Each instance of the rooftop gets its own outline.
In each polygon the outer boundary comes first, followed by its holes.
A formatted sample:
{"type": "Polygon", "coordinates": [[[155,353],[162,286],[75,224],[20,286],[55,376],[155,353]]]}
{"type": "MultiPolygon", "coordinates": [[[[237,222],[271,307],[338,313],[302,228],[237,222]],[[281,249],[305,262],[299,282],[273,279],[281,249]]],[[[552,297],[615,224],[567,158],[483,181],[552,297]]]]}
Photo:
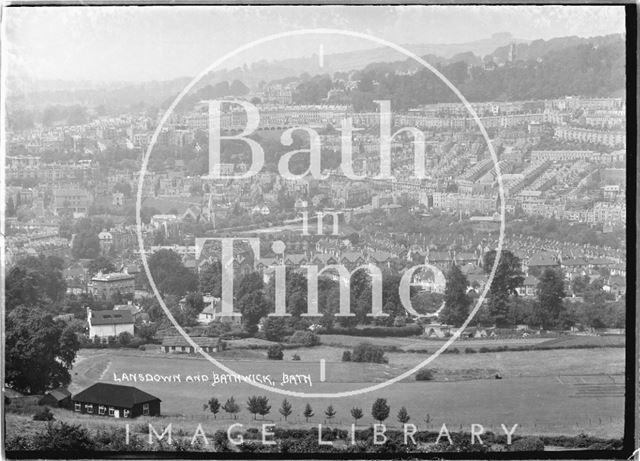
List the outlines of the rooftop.
{"type": "Polygon", "coordinates": [[[134,322],[132,314],[129,310],[105,310],[101,311],[92,311],[90,323],[95,326],[98,325],[127,324],[133,324],[134,322]]]}
{"type": "Polygon", "coordinates": [[[92,281],[97,281],[106,282],[122,280],[131,280],[135,279],[135,276],[130,274],[122,273],[114,272],[116,273],[105,273],[107,274],[99,273],[95,275],[92,279],[92,281]]]}
{"type": "Polygon", "coordinates": [[[153,401],[161,399],[131,386],[126,386],[107,383],[97,383],[73,396],[74,401],[87,403],[109,405],[124,408],[132,408],[134,405],[153,401]]]}

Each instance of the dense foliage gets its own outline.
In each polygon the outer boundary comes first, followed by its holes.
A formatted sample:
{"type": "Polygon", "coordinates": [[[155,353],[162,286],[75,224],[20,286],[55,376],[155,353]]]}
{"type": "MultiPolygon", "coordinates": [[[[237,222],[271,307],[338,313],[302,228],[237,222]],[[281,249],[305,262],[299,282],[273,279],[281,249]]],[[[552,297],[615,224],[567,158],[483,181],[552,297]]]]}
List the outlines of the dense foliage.
{"type": "MultiPolygon", "coordinates": [[[[538,59],[516,61],[502,66],[490,66],[468,63],[463,60],[447,63],[436,63],[435,67],[471,101],[484,101],[550,99],[567,95],[606,96],[623,89],[625,78],[625,48],[622,39],[596,46],[591,43],[583,43],[562,49],[552,50],[538,59]]],[[[404,61],[399,63],[371,64],[358,73],[359,86],[347,96],[356,110],[376,110],[375,100],[391,100],[394,104],[393,110],[406,110],[417,105],[444,102],[458,102],[457,97],[437,76],[427,69],[419,69],[416,73],[400,75],[394,71],[405,65],[404,61]]],[[[299,85],[293,99],[299,103],[319,103],[325,98],[331,82],[326,77],[318,76],[299,85]]]]}
{"type": "Polygon", "coordinates": [[[28,393],[39,393],[50,389],[68,385],[71,380],[69,371],[75,359],[79,346],[78,338],[72,328],[66,326],[62,323],[53,321],[51,316],[35,307],[29,307],[19,306],[9,313],[6,318],[5,359],[6,383],[14,389],[28,393]]]}

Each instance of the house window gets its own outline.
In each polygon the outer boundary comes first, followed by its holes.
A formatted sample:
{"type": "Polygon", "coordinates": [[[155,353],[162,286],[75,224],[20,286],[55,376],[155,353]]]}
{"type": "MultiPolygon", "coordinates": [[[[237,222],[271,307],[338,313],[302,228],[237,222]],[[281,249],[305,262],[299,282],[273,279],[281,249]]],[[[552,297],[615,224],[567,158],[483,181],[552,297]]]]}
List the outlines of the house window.
{"type": "Polygon", "coordinates": [[[143,415],[149,415],[149,405],[150,404],[147,403],[143,404],[143,415]]]}
{"type": "Polygon", "coordinates": [[[79,412],[81,411],[81,404],[79,403],[75,403],[74,406],[74,411],[79,412]]]}
{"type": "Polygon", "coordinates": [[[130,411],[126,409],[123,410],[123,415],[125,418],[129,417],[130,411]]]}
{"type": "Polygon", "coordinates": [[[114,408],[111,408],[111,406],[108,410],[109,417],[110,416],[114,416],[114,408]]]}
{"type": "Polygon", "coordinates": [[[85,409],[87,413],[93,413],[93,405],[91,404],[85,404],[85,409]]]}
{"type": "Polygon", "coordinates": [[[106,407],[101,405],[98,408],[98,414],[100,415],[104,415],[106,411],[106,407]]]}

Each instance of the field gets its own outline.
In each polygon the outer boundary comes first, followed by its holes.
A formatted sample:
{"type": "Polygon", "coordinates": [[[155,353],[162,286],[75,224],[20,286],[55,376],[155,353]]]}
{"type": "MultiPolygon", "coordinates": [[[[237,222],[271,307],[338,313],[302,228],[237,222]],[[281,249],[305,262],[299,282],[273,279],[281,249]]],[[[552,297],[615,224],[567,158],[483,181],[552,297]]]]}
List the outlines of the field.
{"type": "MultiPolygon", "coordinates": [[[[283,427],[306,425],[301,412],[308,401],[316,412],[307,425],[325,423],[324,410],[331,403],[338,412],[329,425],[348,427],[353,421],[348,412],[354,406],[361,406],[365,415],[359,425],[371,424],[370,408],[376,397],[388,398],[392,414],[386,422],[388,426],[399,426],[394,415],[404,405],[419,430],[437,430],[443,422],[452,430],[468,430],[472,423],[482,424],[486,430],[500,431],[500,425],[518,424],[517,434],[559,434],[574,435],[585,433],[601,437],[622,437],[624,409],[624,348],[605,347],[596,349],[567,349],[471,354],[443,354],[428,367],[435,371],[436,380],[418,382],[411,378],[376,391],[347,398],[286,398],[293,404],[293,413],[286,424],[277,411],[284,396],[258,389],[246,383],[220,384],[212,386],[210,382],[186,382],[187,375],[211,375],[221,372],[205,359],[195,356],[165,354],[159,351],[119,350],[81,350],[72,373],[74,378],[69,388],[73,394],[98,381],[112,382],[124,373],[146,373],[162,375],[180,375],[181,382],[137,382],[132,384],[162,399],[163,424],[171,421],[177,427],[189,432],[201,422],[210,431],[228,426],[232,421],[223,412],[215,418],[202,407],[210,397],[216,397],[223,402],[231,396],[241,403],[242,409],[237,421],[249,426],[263,424],[261,420],[255,421],[243,406],[249,395],[267,395],[273,408],[265,420],[283,427]],[[503,379],[483,379],[497,372],[503,379]]],[[[246,350],[227,351],[221,361],[242,375],[253,374],[270,375],[276,387],[304,392],[339,392],[381,382],[408,369],[428,356],[415,353],[388,353],[390,365],[340,362],[341,348],[321,347],[285,351],[285,361],[277,362],[264,360],[264,351],[246,350]],[[280,385],[283,375],[309,375],[313,384],[280,385]],[[326,382],[320,382],[320,358],[326,359],[326,382]],[[302,361],[290,361],[292,353],[299,353],[302,361]]],[[[74,415],[64,410],[56,410],[58,417],[93,424],[103,424],[106,419],[74,415]]],[[[29,420],[27,416],[10,415],[8,432],[20,431],[29,420]]]]}
{"type": "MultiPolygon", "coordinates": [[[[547,348],[594,347],[603,347],[607,346],[616,347],[624,346],[625,342],[624,336],[564,336],[557,338],[539,338],[534,336],[526,338],[502,338],[460,339],[451,346],[460,349],[468,347],[477,349],[481,347],[495,348],[500,346],[517,347],[526,345],[547,348]]],[[[416,337],[363,337],[343,335],[323,334],[321,338],[323,344],[338,347],[352,347],[363,341],[382,346],[395,347],[404,351],[422,351],[426,348],[430,352],[434,351],[444,343],[444,339],[427,339],[416,337]]]]}

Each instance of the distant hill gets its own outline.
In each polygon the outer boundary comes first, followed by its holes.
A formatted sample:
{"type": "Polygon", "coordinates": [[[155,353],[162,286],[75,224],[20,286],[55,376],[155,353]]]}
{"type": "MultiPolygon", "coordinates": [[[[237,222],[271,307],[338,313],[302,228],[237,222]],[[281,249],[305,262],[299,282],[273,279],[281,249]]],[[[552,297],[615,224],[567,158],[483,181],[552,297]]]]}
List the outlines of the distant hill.
{"type": "MultiPolygon", "coordinates": [[[[9,97],[14,101],[20,101],[29,106],[41,106],[49,104],[80,104],[95,106],[102,104],[114,106],[132,105],[139,102],[150,105],[159,106],[169,98],[178,94],[191,79],[191,76],[165,81],[154,81],[139,83],[113,82],[108,84],[87,82],[61,81],[43,81],[39,82],[14,79],[8,82],[9,97]]],[[[250,64],[243,68],[225,69],[209,74],[197,85],[196,89],[226,81],[240,80],[249,87],[255,87],[262,81],[269,81],[297,77],[305,72],[312,74],[332,74],[336,72],[360,69],[373,62],[387,62],[396,61],[402,57],[397,51],[381,46],[373,49],[325,55],[324,66],[320,68],[317,56],[271,61],[261,61],[250,64]]],[[[436,44],[402,45],[419,56],[430,55],[435,62],[462,53],[471,53],[482,56],[514,41],[519,44],[527,41],[513,38],[510,33],[496,33],[489,38],[465,43],[453,44],[436,44]]]]}
{"type": "MultiPolygon", "coordinates": [[[[589,43],[595,46],[602,46],[625,40],[622,34],[612,34],[610,35],[587,38],[583,38],[575,36],[561,37],[548,40],[535,40],[528,43],[516,43],[516,59],[523,60],[535,60],[544,56],[553,51],[557,51],[583,44],[589,43]]],[[[508,58],[510,45],[499,47],[492,52],[488,56],[496,62],[501,63],[506,62],[508,58]]]]}
{"type": "MultiPolygon", "coordinates": [[[[531,48],[523,48],[523,53],[532,57],[527,59],[520,59],[517,52],[514,60],[496,65],[486,61],[481,64],[471,55],[465,55],[463,61],[443,60],[434,65],[471,101],[496,101],[546,99],[572,95],[604,97],[619,96],[625,87],[625,43],[621,36],[599,38],[595,40],[576,40],[557,41],[551,44],[540,43],[531,48]]],[[[356,109],[375,110],[374,100],[387,99],[394,101],[396,109],[401,110],[421,104],[458,101],[452,91],[431,72],[421,69],[414,73],[399,75],[393,70],[404,70],[410,61],[393,63],[378,63],[370,64],[357,74],[360,83],[357,89],[351,93],[351,100],[356,109]]],[[[499,59],[504,50],[499,50],[495,61],[499,59]]]]}
{"type": "MultiPolygon", "coordinates": [[[[516,68],[523,68],[523,62],[553,60],[553,66],[547,64],[516,72],[509,79],[517,78],[534,86],[523,86],[517,81],[495,80],[504,76],[501,70],[488,80],[485,71],[476,71],[476,83],[470,84],[462,79],[461,85],[466,86],[471,98],[478,100],[483,98],[546,97],[556,94],[571,94],[572,88],[592,94],[612,94],[624,88],[624,38],[621,34],[598,37],[582,38],[573,36],[541,40],[528,41],[515,38],[509,33],[496,33],[489,38],[466,43],[405,45],[407,49],[422,57],[431,64],[444,69],[457,63],[463,63],[472,68],[481,68],[483,61],[493,60],[496,64],[504,64],[508,59],[511,44],[515,43],[516,68]],[[585,46],[589,49],[608,48],[617,58],[601,57],[611,68],[601,68],[601,63],[595,63],[596,70],[584,70],[594,81],[571,86],[572,70],[567,65],[583,66],[572,59],[581,53],[579,46],[585,46]],[[538,81],[546,81],[549,73],[553,75],[552,87],[534,91],[538,81]],[[621,80],[611,77],[611,72],[621,73],[621,80]],[[563,65],[562,59],[569,59],[563,65]],[[522,92],[515,92],[518,87],[522,92]]],[[[221,94],[218,84],[237,81],[250,88],[256,88],[259,83],[280,80],[295,81],[301,74],[318,75],[349,71],[373,71],[382,69],[405,72],[421,69],[414,60],[402,58],[397,51],[382,47],[372,49],[326,55],[321,69],[316,56],[268,62],[260,61],[238,68],[216,71],[203,78],[194,89],[202,94],[221,94]]],[[[178,94],[192,78],[182,78],[158,82],[97,84],[85,82],[32,82],[14,79],[8,82],[8,104],[43,107],[49,104],[80,104],[88,106],[104,105],[113,108],[123,108],[137,105],[164,106],[178,94]]],[[[474,75],[458,65],[453,72],[457,75],[461,72],[473,80],[474,75]]]]}

